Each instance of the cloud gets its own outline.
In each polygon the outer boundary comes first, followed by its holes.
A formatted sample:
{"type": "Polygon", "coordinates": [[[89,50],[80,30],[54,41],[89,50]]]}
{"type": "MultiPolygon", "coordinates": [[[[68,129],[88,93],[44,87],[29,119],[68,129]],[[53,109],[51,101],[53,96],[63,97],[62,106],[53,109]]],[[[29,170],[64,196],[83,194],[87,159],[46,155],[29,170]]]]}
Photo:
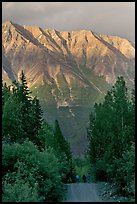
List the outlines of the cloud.
{"type": "Polygon", "coordinates": [[[54,28],[61,31],[66,30],[70,31],[73,30],[78,30],[83,29],[92,30],[101,34],[116,35],[127,38],[132,41],[134,41],[135,35],[135,2],[2,2],[2,21],[10,20],[16,23],[24,25],[36,25],[42,27],[43,29],[50,28],[54,28]]]}

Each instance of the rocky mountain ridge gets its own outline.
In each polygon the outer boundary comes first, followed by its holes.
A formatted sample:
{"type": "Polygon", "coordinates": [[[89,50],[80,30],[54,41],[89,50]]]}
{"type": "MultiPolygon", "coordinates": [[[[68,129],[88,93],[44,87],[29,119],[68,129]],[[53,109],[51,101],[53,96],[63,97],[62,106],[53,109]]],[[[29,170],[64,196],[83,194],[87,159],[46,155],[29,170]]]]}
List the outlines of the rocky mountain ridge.
{"type": "Polygon", "coordinates": [[[129,87],[132,87],[134,83],[135,65],[135,49],[134,44],[126,39],[114,36],[100,35],[92,31],[85,30],[68,32],[67,31],[61,32],[54,29],[45,29],[35,26],[22,26],[9,21],[2,24],[2,63],[3,67],[2,72],[3,80],[8,83],[12,80],[18,80],[22,69],[24,70],[28,83],[29,88],[33,91],[33,94],[38,96],[41,102],[44,112],[44,116],[51,124],[57,117],[61,125],[63,133],[72,145],[72,150],[80,153],[84,151],[81,145],[84,140],[86,141],[86,129],[89,112],[94,103],[102,100],[106,92],[116,80],[117,76],[123,75],[129,87]],[[74,126],[71,131],[69,130],[70,126],[74,126]],[[79,117],[79,123],[75,121],[79,117]]]}

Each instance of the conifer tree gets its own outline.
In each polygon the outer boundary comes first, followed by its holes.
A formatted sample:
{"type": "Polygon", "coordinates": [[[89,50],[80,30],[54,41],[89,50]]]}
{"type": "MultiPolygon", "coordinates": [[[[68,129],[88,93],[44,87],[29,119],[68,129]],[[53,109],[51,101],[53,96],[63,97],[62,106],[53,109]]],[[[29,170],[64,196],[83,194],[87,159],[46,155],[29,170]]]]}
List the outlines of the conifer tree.
{"type": "Polygon", "coordinates": [[[66,174],[65,182],[71,177],[73,177],[74,169],[72,159],[72,154],[71,152],[69,143],[66,141],[61,131],[58,121],[56,119],[55,124],[54,140],[54,147],[58,153],[59,150],[60,154],[62,153],[65,154],[67,163],[68,163],[68,170],[69,168],[68,174],[66,174]]]}
{"type": "Polygon", "coordinates": [[[56,148],[61,150],[60,151],[64,152],[69,160],[71,157],[70,147],[66,140],[65,139],[61,131],[59,124],[57,120],[55,120],[55,131],[54,135],[55,139],[55,145],[58,147],[56,148]]]}
{"type": "Polygon", "coordinates": [[[43,119],[42,118],[42,111],[41,107],[39,103],[39,101],[35,96],[33,100],[32,98],[30,112],[30,119],[31,117],[30,124],[32,133],[29,135],[32,135],[31,140],[32,141],[37,144],[39,144],[38,137],[38,133],[42,126],[43,119]]]}
{"type": "Polygon", "coordinates": [[[19,104],[17,100],[13,94],[5,101],[5,103],[4,104],[2,118],[2,134],[4,141],[9,142],[17,142],[15,141],[21,142],[21,141],[23,137],[23,131],[21,123],[21,104],[19,104]]]}
{"type": "Polygon", "coordinates": [[[93,114],[93,112],[91,112],[89,119],[89,127],[87,129],[87,137],[89,141],[89,146],[88,153],[90,158],[90,162],[91,160],[93,164],[94,164],[96,160],[95,161],[96,157],[96,153],[95,146],[96,148],[94,137],[93,139],[94,135],[93,130],[94,132],[93,128],[94,130],[94,122],[95,118],[93,114]]]}
{"type": "Polygon", "coordinates": [[[28,137],[28,138],[32,139],[34,135],[33,136],[33,131],[32,131],[34,127],[34,126],[30,125],[32,124],[32,120],[33,120],[31,113],[30,115],[31,105],[32,97],[30,95],[31,92],[29,90],[27,84],[26,78],[24,73],[22,70],[20,78],[20,82],[17,89],[17,97],[20,104],[21,102],[22,106],[21,111],[21,115],[22,127],[24,131],[24,138],[28,137]]]}
{"type": "Polygon", "coordinates": [[[129,97],[124,79],[123,77],[118,77],[117,81],[110,91],[106,94],[104,102],[99,104],[95,104],[94,108],[95,112],[94,113],[94,117],[90,117],[90,124],[88,130],[89,145],[89,149],[90,159],[91,163],[96,165],[96,169],[100,170],[102,174],[102,167],[104,172],[106,172],[108,177],[115,178],[117,182],[122,189],[126,184],[120,176],[118,172],[121,171],[119,166],[121,161],[123,161],[123,157],[122,155],[126,152],[131,151],[131,145],[133,145],[135,132],[134,128],[135,122],[134,118],[135,114],[134,103],[135,102],[134,93],[132,93],[132,98],[130,101],[129,97]],[[118,176],[116,177],[116,171],[118,176]]]}
{"type": "Polygon", "coordinates": [[[4,85],[2,80],[2,108],[4,106],[4,102],[7,101],[11,94],[10,91],[10,86],[7,86],[7,84],[5,82],[4,85]]]}
{"type": "Polygon", "coordinates": [[[40,106],[39,101],[35,96],[34,99],[30,96],[30,92],[28,88],[26,78],[23,72],[24,71],[22,71],[20,79],[20,84],[15,81],[13,81],[11,86],[7,86],[5,83],[3,87],[2,85],[3,106],[4,111],[3,114],[3,132],[4,136],[10,135],[7,137],[9,138],[13,137],[15,141],[19,141],[19,137],[20,138],[20,142],[27,138],[34,142],[37,142],[36,135],[37,137],[38,132],[41,127],[42,121],[42,111],[40,106]],[[7,130],[8,124],[10,124],[10,126],[7,130]]]}

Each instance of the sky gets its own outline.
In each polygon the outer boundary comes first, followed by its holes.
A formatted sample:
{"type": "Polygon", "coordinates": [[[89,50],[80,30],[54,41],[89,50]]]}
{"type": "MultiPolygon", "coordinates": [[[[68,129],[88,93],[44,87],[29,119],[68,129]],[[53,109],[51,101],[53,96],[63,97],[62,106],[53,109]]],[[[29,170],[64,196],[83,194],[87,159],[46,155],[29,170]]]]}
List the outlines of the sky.
{"type": "Polygon", "coordinates": [[[2,2],[2,22],[10,20],[14,23],[25,25],[35,25],[40,27],[44,29],[51,28],[61,31],[89,30],[93,31],[99,34],[102,34],[118,36],[125,38],[133,42],[135,41],[135,2],[2,2]]]}

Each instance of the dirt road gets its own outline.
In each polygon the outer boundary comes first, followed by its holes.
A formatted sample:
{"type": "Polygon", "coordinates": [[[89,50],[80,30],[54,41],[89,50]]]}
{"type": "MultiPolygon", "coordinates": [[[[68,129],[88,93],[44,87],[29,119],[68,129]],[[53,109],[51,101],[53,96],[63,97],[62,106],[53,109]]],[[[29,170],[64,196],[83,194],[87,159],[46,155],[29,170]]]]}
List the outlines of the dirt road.
{"type": "Polygon", "coordinates": [[[95,183],[73,183],[71,184],[67,184],[68,190],[67,189],[66,200],[63,202],[104,202],[103,199],[102,201],[98,194],[97,188],[97,184],[95,183]]]}

